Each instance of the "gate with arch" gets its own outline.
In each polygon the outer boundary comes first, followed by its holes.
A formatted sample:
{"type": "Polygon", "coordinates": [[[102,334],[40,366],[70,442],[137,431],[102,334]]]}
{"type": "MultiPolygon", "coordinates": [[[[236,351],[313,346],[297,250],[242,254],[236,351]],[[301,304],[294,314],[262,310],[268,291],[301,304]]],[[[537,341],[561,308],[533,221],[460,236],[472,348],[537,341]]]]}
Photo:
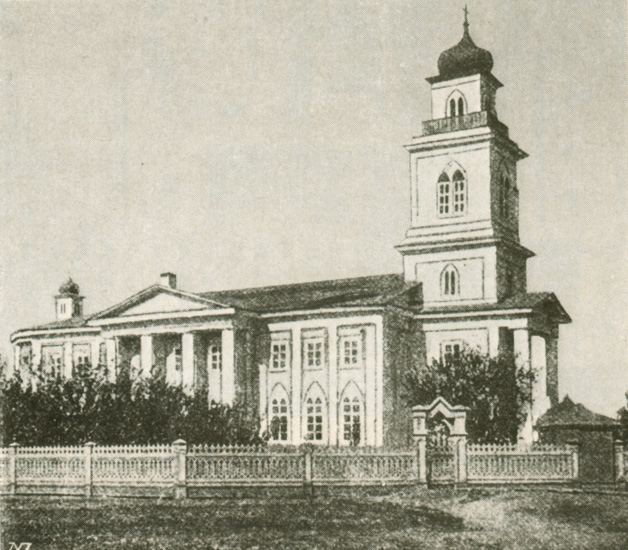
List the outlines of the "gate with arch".
{"type": "Polygon", "coordinates": [[[466,416],[468,409],[463,406],[451,406],[443,397],[438,397],[429,406],[420,405],[413,407],[413,436],[418,445],[420,458],[419,471],[419,482],[435,484],[460,483],[466,482],[466,416]]]}

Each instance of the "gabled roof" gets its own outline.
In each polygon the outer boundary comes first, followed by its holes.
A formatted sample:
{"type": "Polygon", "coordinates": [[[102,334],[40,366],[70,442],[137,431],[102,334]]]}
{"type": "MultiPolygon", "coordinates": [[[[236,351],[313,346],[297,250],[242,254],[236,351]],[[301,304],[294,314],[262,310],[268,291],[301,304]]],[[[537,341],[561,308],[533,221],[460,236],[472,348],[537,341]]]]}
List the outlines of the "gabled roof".
{"type": "Polygon", "coordinates": [[[92,316],[89,321],[93,321],[121,315],[135,307],[152,299],[159,295],[168,295],[180,299],[181,302],[198,304],[197,309],[212,309],[229,308],[229,305],[217,302],[193,293],[186,292],[159,285],[154,285],[145,289],[125,300],[115,305],[92,316]]]}
{"type": "Polygon", "coordinates": [[[403,274],[381,275],[293,284],[201,293],[200,296],[254,312],[263,313],[343,307],[376,306],[396,305],[402,307],[417,300],[419,284],[405,284],[403,274]]]}
{"type": "Polygon", "coordinates": [[[421,313],[455,313],[509,310],[535,310],[546,314],[555,318],[560,323],[570,323],[572,320],[554,293],[548,292],[533,292],[513,295],[494,303],[464,304],[434,307],[427,306],[421,309],[421,313]]]}
{"type": "Polygon", "coordinates": [[[590,427],[594,426],[601,427],[616,427],[620,425],[618,421],[604,415],[593,412],[581,404],[575,403],[566,395],[562,402],[552,407],[537,421],[536,426],[539,428],[543,428],[559,426],[562,427],[590,427]]]}
{"type": "Polygon", "coordinates": [[[56,321],[40,325],[35,326],[25,330],[41,330],[62,329],[79,328],[87,326],[87,321],[92,317],[88,316],[80,316],[60,321],[56,321]]]}

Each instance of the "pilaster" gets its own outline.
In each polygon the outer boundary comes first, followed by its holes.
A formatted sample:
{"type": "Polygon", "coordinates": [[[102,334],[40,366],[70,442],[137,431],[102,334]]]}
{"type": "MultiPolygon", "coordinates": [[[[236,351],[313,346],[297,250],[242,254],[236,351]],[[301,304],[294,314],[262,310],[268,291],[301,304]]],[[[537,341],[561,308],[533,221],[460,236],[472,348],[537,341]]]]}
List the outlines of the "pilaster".
{"type": "Polygon", "coordinates": [[[338,437],[338,343],[337,326],[332,326],[329,330],[329,376],[328,409],[329,444],[333,446],[339,444],[338,437]]]}
{"type": "Polygon", "coordinates": [[[292,443],[296,445],[301,444],[301,411],[302,407],[301,398],[301,370],[302,366],[301,361],[301,331],[295,328],[292,332],[292,347],[291,386],[292,393],[291,398],[291,412],[292,416],[291,427],[292,443]]]}
{"type": "Polygon", "coordinates": [[[233,405],[235,396],[235,356],[234,333],[234,329],[224,329],[221,333],[222,355],[222,402],[229,405],[233,405]]]}
{"type": "Polygon", "coordinates": [[[375,431],[377,411],[376,410],[376,341],[375,328],[372,324],[365,328],[365,443],[368,447],[376,445],[376,435],[375,431]]]}

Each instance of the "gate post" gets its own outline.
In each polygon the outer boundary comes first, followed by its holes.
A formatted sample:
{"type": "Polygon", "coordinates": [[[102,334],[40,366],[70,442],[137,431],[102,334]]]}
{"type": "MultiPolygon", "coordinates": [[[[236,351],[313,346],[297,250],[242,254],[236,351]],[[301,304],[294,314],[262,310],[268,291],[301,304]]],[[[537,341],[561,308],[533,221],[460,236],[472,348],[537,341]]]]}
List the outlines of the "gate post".
{"type": "Polygon", "coordinates": [[[420,410],[416,411],[413,411],[413,438],[417,445],[417,480],[419,484],[426,485],[427,483],[427,425],[426,421],[427,417],[425,411],[420,410]]]}
{"type": "Polygon", "coordinates": [[[183,499],[187,497],[187,451],[187,445],[185,441],[181,439],[174,441],[172,446],[175,456],[175,499],[183,499]]]}
{"type": "Polygon", "coordinates": [[[20,446],[19,443],[14,442],[9,445],[9,494],[16,494],[17,490],[17,448],[20,446]]]}
{"type": "Polygon", "coordinates": [[[93,449],[96,444],[92,442],[88,442],[84,444],[84,469],[85,475],[84,490],[86,498],[92,497],[93,493],[93,482],[92,465],[93,449]]]}

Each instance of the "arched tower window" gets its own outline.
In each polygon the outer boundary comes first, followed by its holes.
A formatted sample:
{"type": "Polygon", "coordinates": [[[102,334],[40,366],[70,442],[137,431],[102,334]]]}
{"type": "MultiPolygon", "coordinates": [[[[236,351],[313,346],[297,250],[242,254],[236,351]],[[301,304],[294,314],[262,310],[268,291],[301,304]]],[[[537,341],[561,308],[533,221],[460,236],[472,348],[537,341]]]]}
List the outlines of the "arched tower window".
{"type": "Polygon", "coordinates": [[[350,383],[344,391],[341,401],[341,416],[340,420],[342,443],[356,446],[361,444],[364,440],[364,414],[363,399],[361,394],[355,384],[350,383]]]}
{"type": "Polygon", "coordinates": [[[453,265],[449,264],[443,270],[441,274],[441,295],[446,296],[458,296],[460,293],[460,279],[458,271],[453,265]]]}
{"type": "Polygon", "coordinates": [[[462,116],[468,111],[466,103],[466,100],[463,95],[459,90],[456,90],[450,94],[450,95],[445,106],[445,117],[457,117],[462,116]]]}
{"type": "Polygon", "coordinates": [[[462,169],[456,164],[452,164],[441,174],[438,180],[437,193],[437,205],[439,217],[445,217],[462,216],[466,214],[467,192],[467,182],[466,177],[462,169]]]}
{"type": "Polygon", "coordinates": [[[281,385],[277,385],[273,390],[270,401],[269,413],[270,423],[270,434],[273,441],[287,442],[289,438],[288,405],[288,395],[285,389],[281,385]]]}
{"type": "Polygon", "coordinates": [[[438,200],[439,216],[445,216],[449,215],[450,211],[450,192],[451,186],[449,177],[446,173],[442,173],[438,181],[438,200]]]}
{"type": "Polygon", "coordinates": [[[460,170],[456,170],[453,176],[453,206],[454,214],[463,214],[465,210],[466,196],[466,191],[465,178],[463,174],[460,170]]]}

